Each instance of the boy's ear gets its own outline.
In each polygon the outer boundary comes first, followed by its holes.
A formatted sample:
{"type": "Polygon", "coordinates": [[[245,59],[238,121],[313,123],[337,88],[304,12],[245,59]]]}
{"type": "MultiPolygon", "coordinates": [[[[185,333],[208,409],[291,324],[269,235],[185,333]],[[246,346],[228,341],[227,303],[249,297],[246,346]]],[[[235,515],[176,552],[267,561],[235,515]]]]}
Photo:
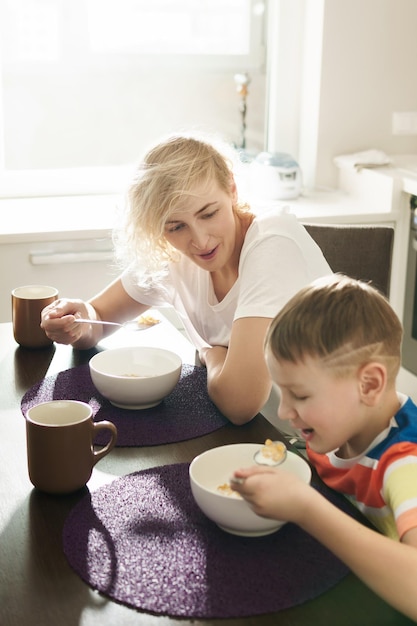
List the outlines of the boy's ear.
{"type": "Polygon", "coordinates": [[[376,362],[366,363],[360,370],[358,374],[361,398],[364,403],[371,406],[377,403],[380,398],[381,394],[385,391],[387,382],[387,372],[385,367],[380,363],[376,362]]]}

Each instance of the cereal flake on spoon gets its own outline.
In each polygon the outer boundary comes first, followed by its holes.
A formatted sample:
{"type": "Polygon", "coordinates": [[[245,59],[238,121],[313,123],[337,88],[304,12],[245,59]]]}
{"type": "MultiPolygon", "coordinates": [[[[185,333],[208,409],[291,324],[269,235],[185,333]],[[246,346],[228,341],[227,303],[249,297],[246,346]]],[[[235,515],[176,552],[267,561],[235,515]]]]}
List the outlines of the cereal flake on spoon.
{"type": "Polygon", "coordinates": [[[286,458],[287,454],[287,450],[285,444],[281,441],[273,441],[270,439],[266,439],[265,444],[255,453],[254,458],[255,462],[261,465],[276,466],[284,462],[286,458]]]}

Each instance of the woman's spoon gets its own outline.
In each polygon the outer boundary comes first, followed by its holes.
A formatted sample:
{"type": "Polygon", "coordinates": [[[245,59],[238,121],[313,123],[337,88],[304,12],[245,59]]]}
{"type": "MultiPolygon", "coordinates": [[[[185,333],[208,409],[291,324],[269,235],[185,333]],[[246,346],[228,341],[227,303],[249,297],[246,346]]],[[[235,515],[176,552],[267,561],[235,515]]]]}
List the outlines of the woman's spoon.
{"type": "Polygon", "coordinates": [[[78,318],[74,320],[77,323],[99,324],[104,325],[109,325],[114,326],[121,327],[128,330],[135,331],[139,331],[146,330],[150,328],[155,325],[160,323],[160,320],[145,317],[132,320],[121,323],[99,320],[94,320],[78,318]]]}

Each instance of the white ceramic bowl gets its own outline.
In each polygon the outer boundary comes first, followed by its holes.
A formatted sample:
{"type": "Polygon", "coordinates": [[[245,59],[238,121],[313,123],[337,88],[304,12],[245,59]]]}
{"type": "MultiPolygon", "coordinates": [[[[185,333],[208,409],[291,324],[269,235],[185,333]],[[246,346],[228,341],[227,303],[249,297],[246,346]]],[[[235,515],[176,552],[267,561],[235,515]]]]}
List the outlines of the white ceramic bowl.
{"type": "MultiPolygon", "coordinates": [[[[196,502],[204,514],[224,530],[235,535],[252,536],[260,536],[273,533],[283,526],[286,522],[264,518],[255,514],[246,501],[240,497],[225,495],[218,491],[218,487],[228,483],[235,470],[242,467],[249,467],[255,464],[253,458],[255,453],[263,444],[240,443],[222,446],[208,450],[195,458],[190,465],[189,472],[192,493],[196,502]]],[[[311,479],[311,470],[305,459],[289,451],[286,460],[281,464],[280,468],[296,474],[308,484],[311,479]]]]}
{"type": "Polygon", "coordinates": [[[89,364],[92,380],[97,390],[115,406],[128,409],[141,409],[148,408],[158,405],[175,387],[180,377],[182,361],[179,355],[167,350],[153,347],[130,347],[109,349],[99,353],[91,358],[89,364]]]}

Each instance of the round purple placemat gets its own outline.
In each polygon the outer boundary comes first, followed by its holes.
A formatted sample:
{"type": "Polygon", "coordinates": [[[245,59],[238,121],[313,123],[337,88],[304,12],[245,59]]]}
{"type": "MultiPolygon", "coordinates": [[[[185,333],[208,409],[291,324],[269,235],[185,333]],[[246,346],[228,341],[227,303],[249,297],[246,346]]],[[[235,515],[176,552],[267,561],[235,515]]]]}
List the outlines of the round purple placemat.
{"type": "Polygon", "coordinates": [[[239,617],[275,612],[310,600],[337,584],[348,572],[346,566],[320,544],[293,524],[287,524],[273,535],[257,538],[238,537],[224,532],[206,518],[194,502],[189,483],[188,464],[182,463],[141,471],[122,477],[83,498],[70,513],[64,525],[63,538],[64,551],[70,565],[89,586],[115,601],[144,612],[191,618],[216,618],[239,617]]]}
{"type": "MultiPolygon", "coordinates": [[[[129,410],[115,407],[97,391],[93,384],[88,364],[75,367],[45,378],[29,390],[22,398],[21,407],[23,415],[33,406],[40,403],[53,400],[74,399],[88,403],[92,408],[95,421],[108,420],[116,425],[118,432],[117,446],[123,447],[134,446],[150,446],[183,441],[210,433],[224,426],[228,421],[219,411],[209,397],[207,391],[206,368],[183,364],[179,382],[171,394],[165,398],[161,404],[150,409],[138,410],[129,410]]],[[[94,443],[100,445],[106,444],[106,433],[99,433],[94,443]]]]}

